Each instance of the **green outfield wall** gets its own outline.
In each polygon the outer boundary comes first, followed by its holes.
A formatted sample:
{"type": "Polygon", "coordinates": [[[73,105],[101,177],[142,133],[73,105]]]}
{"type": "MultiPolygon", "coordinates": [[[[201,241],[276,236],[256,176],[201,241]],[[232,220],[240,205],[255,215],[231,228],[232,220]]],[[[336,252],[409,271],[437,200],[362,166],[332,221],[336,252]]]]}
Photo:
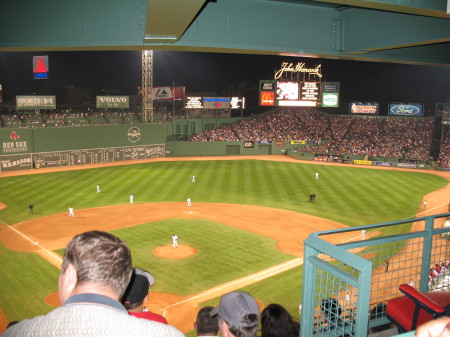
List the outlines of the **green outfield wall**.
{"type": "Polygon", "coordinates": [[[79,127],[41,128],[26,129],[22,128],[12,129],[0,129],[0,135],[1,149],[0,155],[72,150],[126,146],[164,143],[166,139],[166,129],[164,124],[137,124],[135,125],[114,125],[79,127]]]}

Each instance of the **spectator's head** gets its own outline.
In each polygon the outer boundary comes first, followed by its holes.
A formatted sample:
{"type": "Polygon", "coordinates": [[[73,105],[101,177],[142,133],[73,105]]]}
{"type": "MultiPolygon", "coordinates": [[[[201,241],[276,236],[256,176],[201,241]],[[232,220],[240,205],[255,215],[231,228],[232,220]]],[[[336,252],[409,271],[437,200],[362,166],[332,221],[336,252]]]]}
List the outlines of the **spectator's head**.
{"type": "Polygon", "coordinates": [[[261,318],[261,337],[295,337],[299,336],[299,330],[300,326],[298,322],[296,322],[284,307],[278,304],[270,304],[262,311],[261,318]]]}
{"type": "Polygon", "coordinates": [[[154,280],[153,276],[149,273],[138,268],[134,268],[132,277],[128,286],[122,298],[122,303],[127,310],[132,310],[139,309],[138,312],[142,311],[144,303],[148,295],[149,289],[154,284],[154,280]]]}
{"type": "Polygon", "coordinates": [[[249,294],[245,292],[231,292],[221,297],[219,305],[211,311],[211,316],[218,315],[219,321],[219,328],[222,337],[255,337],[259,322],[259,308],[255,299],[249,294]]]}
{"type": "Polygon", "coordinates": [[[194,323],[194,327],[196,331],[197,336],[217,336],[219,328],[218,323],[218,319],[217,315],[211,317],[211,311],[215,308],[211,306],[206,306],[199,310],[196,320],[194,323]]]}
{"type": "Polygon", "coordinates": [[[337,299],[333,298],[324,298],[322,301],[321,305],[321,309],[324,315],[331,320],[335,320],[338,319],[342,312],[342,310],[339,303],[337,299]]]}
{"type": "Polygon", "coordinates": [[[111,234],[100,231],[90,231],[75,236],[68,244],[64,253],[61,272],[58,283],[60,304],[63,304],[70,296],[81,293],[92,293],[101,294],[112,298],[116,300],[120,299],[129,283],[132,272],[132,267],[131,252],[125,243],[117,237],[111,234]]]}

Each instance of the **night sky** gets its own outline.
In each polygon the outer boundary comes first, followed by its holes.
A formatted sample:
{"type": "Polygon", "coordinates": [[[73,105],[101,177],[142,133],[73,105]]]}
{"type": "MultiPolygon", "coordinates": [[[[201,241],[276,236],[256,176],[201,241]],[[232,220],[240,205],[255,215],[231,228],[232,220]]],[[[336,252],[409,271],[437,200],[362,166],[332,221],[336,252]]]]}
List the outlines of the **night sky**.
{"type": "MultiPolygon", "coordinates": [[[[230,86],[237,87],[238,83],[245,82],[247,87],[257,87],[260,79],[273,79],[274,71],[280,68],[282,62],[304,62],[311,68],[318,64],[322,64],[323,81],[341,82],[341,99],[386,104],[390,102],[409,102],[424,103],[426,110],[434,110],[434,103],[450,100],[450,67],[408,65],[387,63],[300,58],[273,56],[154,51],[154,86],[185,86],[187,92],[202,92],[221,91],[230,86]]],[[[92,87],[98,89],[121,89],[124,95],[133,95],[137,93],[137,86],[141,85],[141,51],[103,51],[101,52],[0,52],[0,82],[3,87],[4,99],[13,99],[15,95],[40,94],[54,94],[58,86],[71,85],[78,87],[92,87]],[[32,59],[33,55],[49,55],[49,80],[32,80],[32,59]]]]}

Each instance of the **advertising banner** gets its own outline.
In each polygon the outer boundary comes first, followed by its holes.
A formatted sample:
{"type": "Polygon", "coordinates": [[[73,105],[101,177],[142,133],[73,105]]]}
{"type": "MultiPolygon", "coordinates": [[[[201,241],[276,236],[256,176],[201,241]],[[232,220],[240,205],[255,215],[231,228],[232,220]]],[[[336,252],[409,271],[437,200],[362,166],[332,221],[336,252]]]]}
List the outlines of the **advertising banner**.
{"type": "Polygon", "coordinates": [[[353,162],[354,164],[365,165],[372,165],[372,161],[360,160],[354,160],[353,162]]]}
{"type": "Polygon", "coordinates": [[[292,140],[291,139],[290,144],[306,144],[306,141],[304,140],[292,140]]]}
{"type": "Polygon", "coordinates": [[[228,97],[204,97],[203,99],[203,103],[204,109],[230,109],[231,107],[231,99],[228,97]]]}
{"type": "Polygon", "coordinates": [[[0,133],[0,137],[1,147],[0,153],[5,154],[10,154],[28,152],[32,151],[30,147],[32,143],[32,133],[30,129],[24,130],[20,129],[16,131],[14,130],[8,131],[10,130],[4,130],[0,133]]]}
{"type": "Polygon", "coordinates": [[[56,100],[55,96],[37,96],[39,95],[25,96],[20,95],[16,97],[16,110],[28,110],[49,109],[56,109],[56,100]]]}
{"type": "Polygon", "coordinates": [[[378,115],[379,111],[379,104],[377,103],[368,103],[356,102],[352,102],[349,106],[349,110],[350,114],[357,114],[374,115],[378,115]]]}
{"type": "Polygon", "coordinates": [[[392,162],[386,162],[376,161],[373,163],[377,166],[392,167],[394,166],[394,163],[392,162]]]}
{"type": "Polygon", "coordinates": [[[417,168],[417,164],[409,163],[397,163],[397,167],[408,168],[417,168]]]}
{"type": "Polygon", "coordinates": [[[255,146],[255,142],[253,141],[244,141],[244,148],[254,148],[255,146]]]}
{"type": "Polygon", "coordinates": [[[2,156],[0,158],[0,172],[14,171],[31,169],[32,167],[32,163],[31,154],[22,154],[24,155],[20,155],[2,156]]]}
{"type": "Polygon", "coordinates": [[[121,108],[128,109],[129,107],[129,96],[96,96],[96,107],[100,109],[105,108],[121,108]]]}
{"type": "Polygon", "coordinates": [[[423,116],[423,105],[421,104],[389,104],[389,115],[394,116],[423,116]]]}
{"type": "Polygon", "coordinates": [[[273,92],[265,91],[261,91],[260,94],[260,105],[263,106],[274,106],[275,104],[275,93],[273,92]]]}

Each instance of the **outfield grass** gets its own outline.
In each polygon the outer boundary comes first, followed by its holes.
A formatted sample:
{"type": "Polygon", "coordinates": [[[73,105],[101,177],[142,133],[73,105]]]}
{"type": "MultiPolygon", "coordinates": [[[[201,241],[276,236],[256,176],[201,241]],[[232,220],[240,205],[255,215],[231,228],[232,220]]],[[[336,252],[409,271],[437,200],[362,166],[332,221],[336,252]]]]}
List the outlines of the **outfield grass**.
{"type": "MultiPolygon", "coordinates": [[[[29,219],[67,211],[69,206],[79,209],[107,205],[128,203],[130,194],[134,194],[135,202],[185,202],[188,196],[194,202],[213,202],[258,205],[275,208],[280,208],[327,218],[351,226],[405,219],[415,215],[423,195],[446,185],[448,180],[430,174],[384,170],[252,160],[222,161],[162,162],[2,178],[0,180],[0,201],[9,206],[0,212],[0,220],[10,225],[29,219]],[[313,191],[317,196],[316,203],[308,203],[308,196],[313,191]],[[27,208],[30,203],[34,204],[35,214],[30,215],[27,208]],[[96,194],[96,184],[101,185],[102,193],[96,194]],[[320,173],[320,180],[314,180],[315,171],[320,173]],[[192,174],[196,176],[196,184],[191,183],[192,174]]],[[[125,239],[132,249],[135,264],[155,272],[157,280],[155,290],[189,295],[286,260],[292,257],[274,249],[275,241],[212,222],[173,219],[156,224],[149,224],[117,230],[113,232],[125,239]],[[177,261],[166,261],[158,265],[151,252],[155,246],[167,241],[174,232],[200,251],[196,256],[177,261]]],[[[57,269],[33,254],[13,252],[1,246],[0,265],[2,275],[0,305],[10,319],[20,319],[48,311],[49,307],[42,303],[42,295],[56,291],[57,269]],[[19,308],[16,303],[24,303],[23,298],[33,292],[37,282],[39,291],[34,298],[19,308]],[[27,280],[18,282],[15,276],[21,270],[26,270],[27,280]]],[[[278,302],[284,304],[294,315],[298,310],[301,286],[301,268],[296,268],[247,288],[265,303],[278,302]]]]}

